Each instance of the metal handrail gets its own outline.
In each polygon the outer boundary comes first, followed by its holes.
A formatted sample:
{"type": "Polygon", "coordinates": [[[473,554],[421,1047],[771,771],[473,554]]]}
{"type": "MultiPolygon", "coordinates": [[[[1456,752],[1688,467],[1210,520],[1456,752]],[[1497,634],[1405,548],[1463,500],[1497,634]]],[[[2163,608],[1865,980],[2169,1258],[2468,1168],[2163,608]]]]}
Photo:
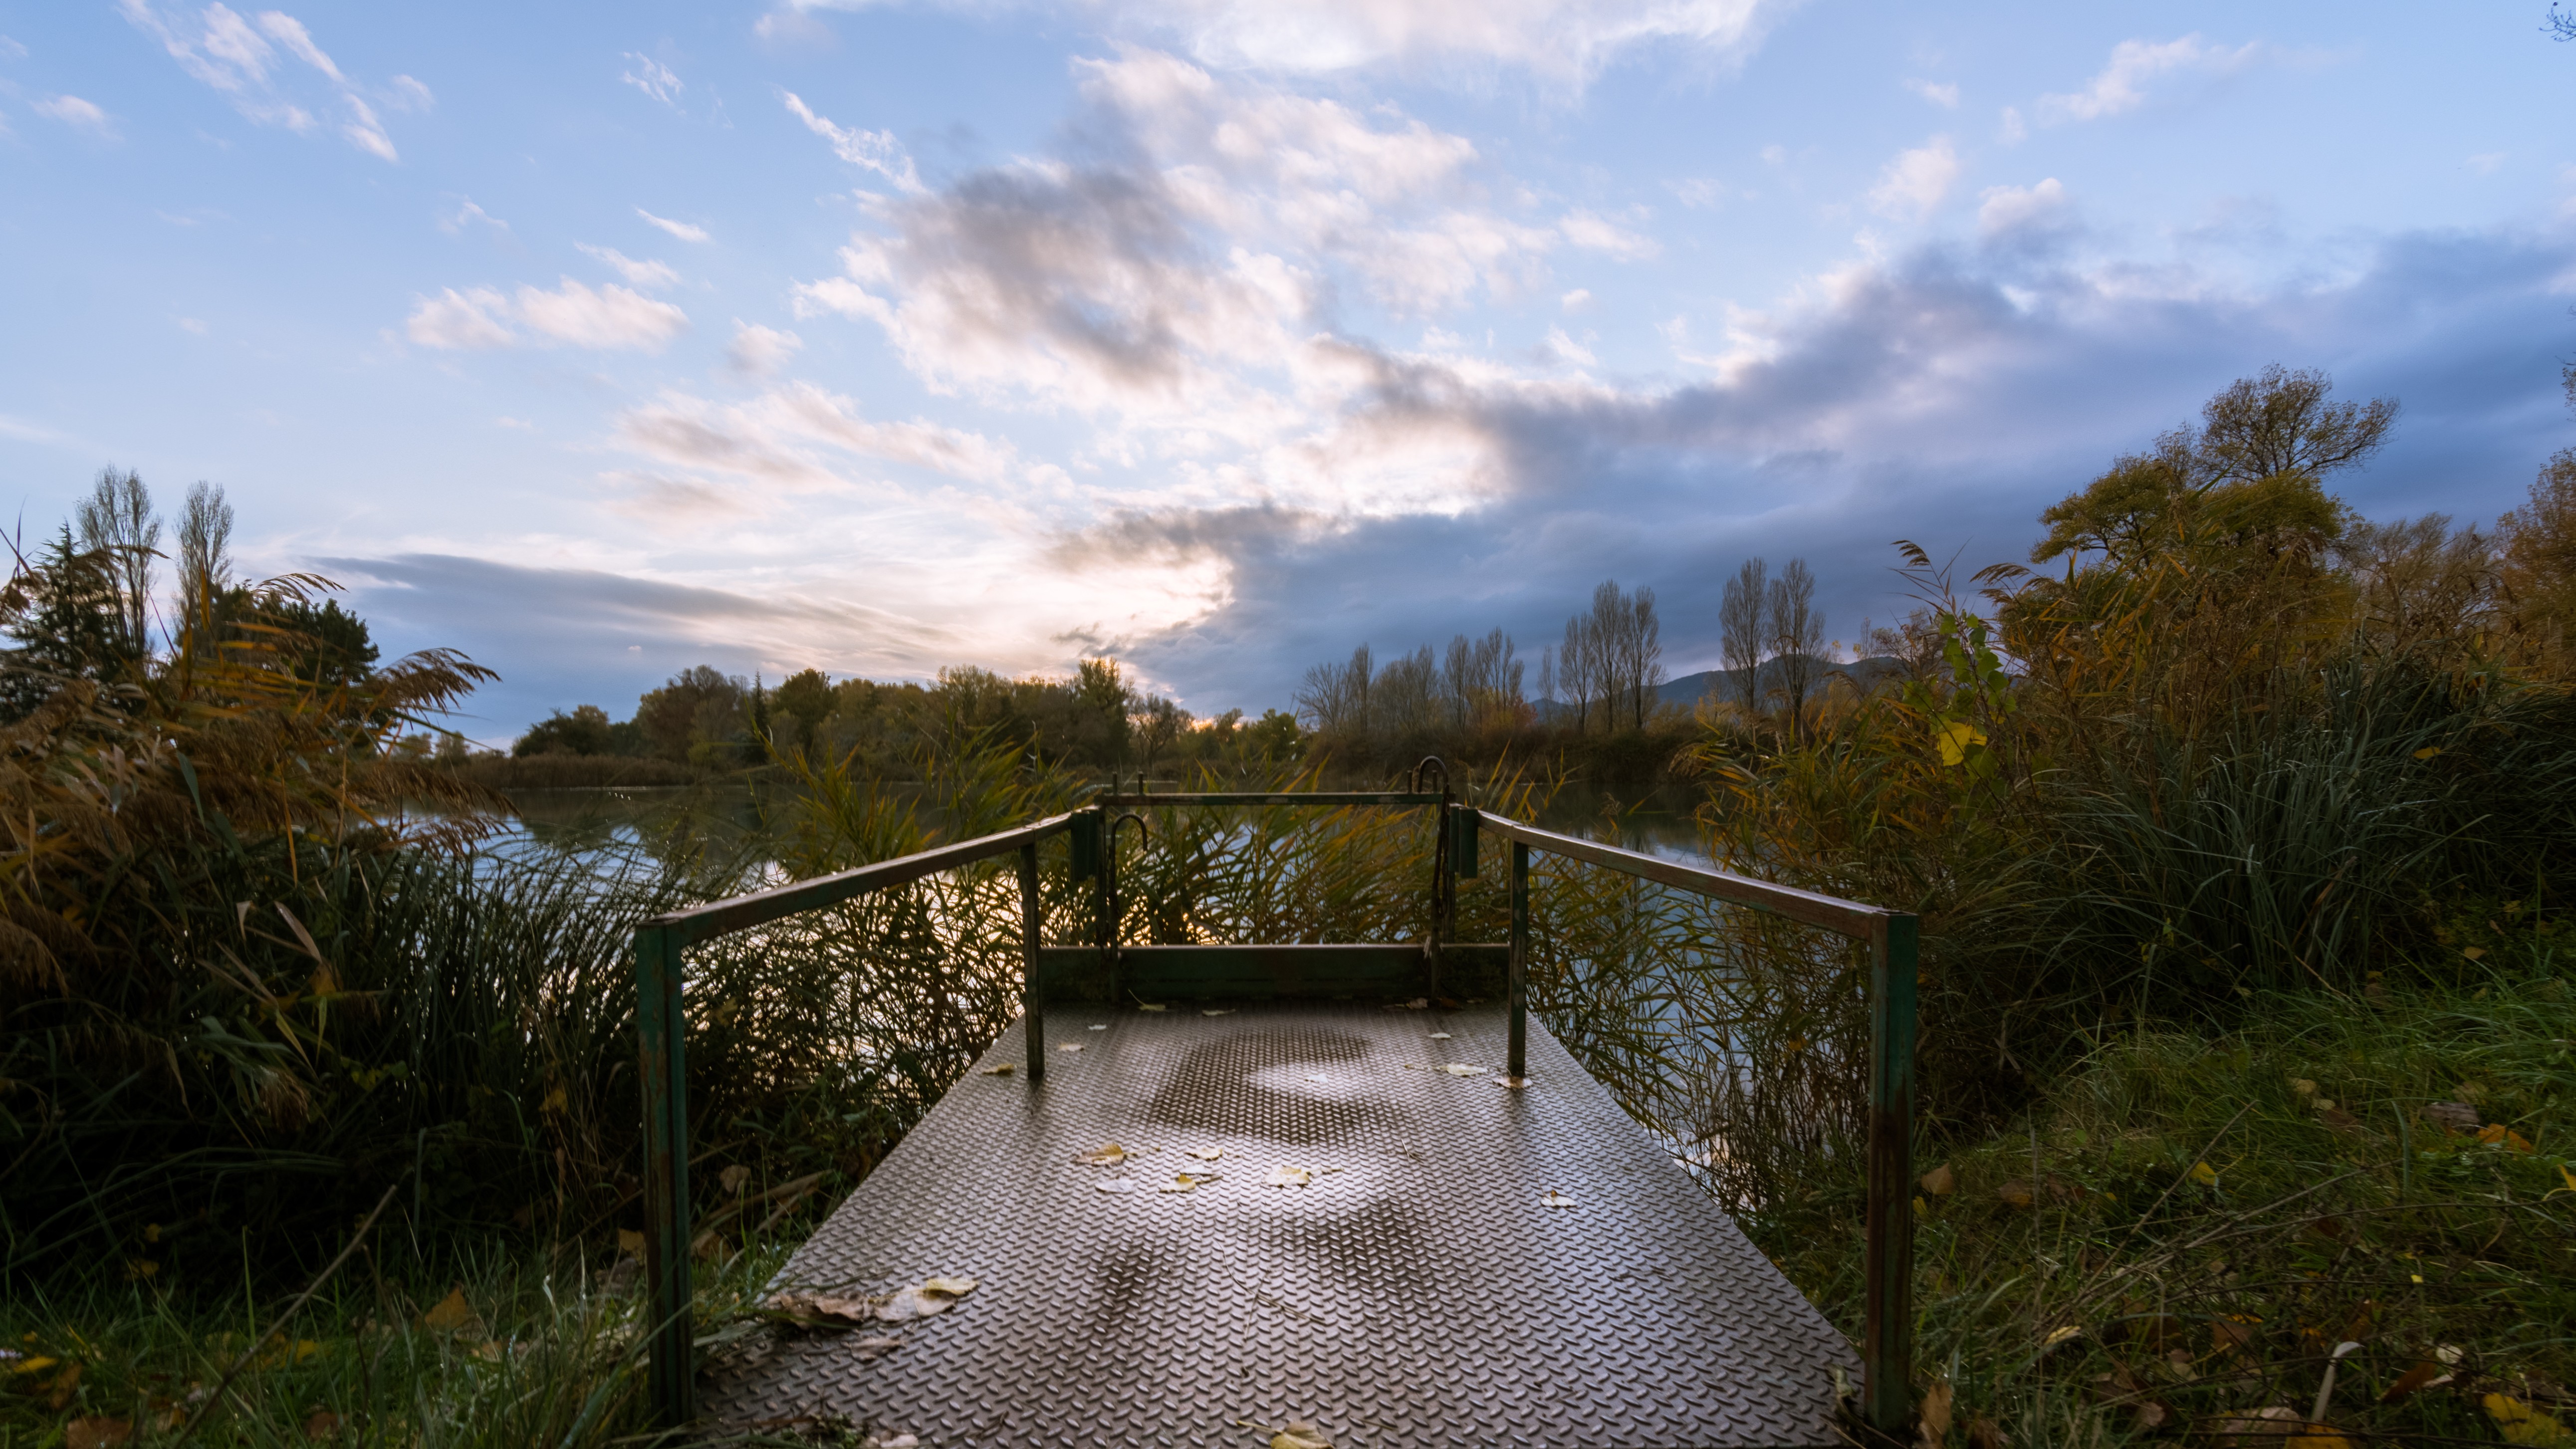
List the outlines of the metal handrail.
{"type": "Polygon", "coordinates": [[[650,1394],[663,1423],[676,1427],[695,1417],[687,1118],[681,951],[690,945],[1016,851],[1023,908],[1027,1074],[1034,1083],[1045,1071],[1042,995],[1037,988],[1042,917],[1038,896],[1037,847],[1042,840],[1074,829],[1087,817],[1079,812],[857,868],[647,919],[633,933],[638,972],[637,1013],[645,1145],[646,1273],[653,1317],[648,1336],[650,1394]]]}
{"type": "Polygon", "coordinates": [[[1464,806],[1456,807],[1470,828],[1490,831],[1511,841],[1508,1073],[1525,1076],[1526,978],[1529,949],[1528,857],[1533,847],[1865,940],[1872,951],[1869,993],[1871,1044],[1866,1163],[1862,1417],[1880,1433],[1900,1437],[1912,1416],[1912,1222],[1908,1205],[1916,1095],[1914,1066],[1919,921],[1914,914],[1872,907],[1726,872],[1687,865],[1550,831],[1464,806]]]}

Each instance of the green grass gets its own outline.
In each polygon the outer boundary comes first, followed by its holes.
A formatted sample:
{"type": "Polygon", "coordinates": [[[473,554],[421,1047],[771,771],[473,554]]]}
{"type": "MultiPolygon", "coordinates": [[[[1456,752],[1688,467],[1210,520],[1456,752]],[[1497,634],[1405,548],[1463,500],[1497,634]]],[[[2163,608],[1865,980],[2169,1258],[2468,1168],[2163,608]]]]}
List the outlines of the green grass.
{"type": "MultiPolygon", "coordinates": [[[[2576,1001],[2565,980],[2519,974],[2343,998],[2314,994],[2258,997],[2229,1032],[2154,1029],[2110,1034],[2049,1083],[2025,1119],[1927,1152],[1923,1166],[1948,1168],[1953,1190],[1920,1195],[1917,1247],[1920,1388],[1950,1383],[1960,1425],[1982,1417],[2021,1446],[2112,1443],[2185,1427],[2206,1430],[2271,1403],[2310,1413],[2334,1346],[2359,1341],[2341,1365],[2324,1420],[2344,1435],[2495,1443],[2483,1395],[2504,1392],[2575,1422],[2563,1393],[2576,1372],[2576,1199],[2576,1001]],[[2454,1384],[2381,1406],[2374,1400],[2413,1366],[2448,1346],[2460,1353],[2454,1384]],[[2445,1134],[2421,1109],[2460,1099],[2533,1147],[2445,1134]]],[[[1845,1180],[1755,1215],[1748,1224],[1795,1281],[1855,1333],[1860,1273],[1857,1184],[1845,1180]]]]}

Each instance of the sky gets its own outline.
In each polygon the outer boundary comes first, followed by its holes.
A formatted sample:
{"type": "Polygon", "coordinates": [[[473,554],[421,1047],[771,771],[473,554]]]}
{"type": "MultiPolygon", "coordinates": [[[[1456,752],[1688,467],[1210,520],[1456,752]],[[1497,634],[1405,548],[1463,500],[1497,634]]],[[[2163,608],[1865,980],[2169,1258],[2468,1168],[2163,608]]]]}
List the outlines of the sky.
{"type": "Polygon", "coordinates": [[[501,672],[455,724],[490,744],[584,701],[618,714],[679,668],[925,679],[947,664],[1056,674],[1097,653],[1200,713],[1285,706],[1309,663],[1505,628],[1532,659],[1604,578],[1657,591],[1671,673],[1713,666],[1720,583],[1746,557],[1808,560],[1835,639],[1905,612],[1895,539],[1973,568],[2027,556],[2039,511],[2267,363],[2328,370],[2341,396],[2399,399],[2396,441],[2340,489],[2363,515],[2492,519],[2575,434],[2559,371],[2576,352],[2576,47],[2551,41],[2538,2],[1870,6],[1779,0],[885,0],[426,6],[0,0],[0,479],[26,539],[51,532],[103,466],[136,469],[172,515],[197,480],[226,489],[242,569],[334,579],[389,653],[448,645],[501,672]]]}

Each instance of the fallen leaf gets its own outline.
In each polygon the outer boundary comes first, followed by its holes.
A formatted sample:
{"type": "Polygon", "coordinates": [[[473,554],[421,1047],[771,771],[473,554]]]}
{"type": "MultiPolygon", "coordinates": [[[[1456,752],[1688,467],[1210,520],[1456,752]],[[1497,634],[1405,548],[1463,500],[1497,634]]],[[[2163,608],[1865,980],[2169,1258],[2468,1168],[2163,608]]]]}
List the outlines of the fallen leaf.
{"type": "Polygon", "coordinates": [[[2566,1185],[2565,1190],[2576,1194],[2576,1170],[2572,1170],[2566,1163],[2560,1163],[2556,1168],[2566,1185]]]}
{"type": "Polygon", "coordinates": [[[751,1175],[751,1170],[748,1166],[737,1164],[726,1167],[718,1175],[718,1184],[722,1192],[728,1195],[737,1194],[751,1175]]]}
{"type": "Polygon", "coordinates": [[[852,1345],[858,1358],[864,1362],[871,1362],[900,1348],[905,1340],[897,1336],[865,1336],[854,1340],[852,1345]]]}
{"type": "Polygon", "coordinates": [[[1324,1083],[1331,1080],[1327,1074],[1321,1073],[1307,1073],[1303,1078],[1309,1082],[1324,1083]]]}
{"type": "Polygon", "coordinates": [[[1943,1164],[1924,1174],[1919,1181],[1924,1192],[1933,1197],[1947,1196],[1956,1190],[1956,1177],[1951,1165],[1943,1164]]]}
{"type": "Polygon", "coordinates": [[[2481,1119],[2476,1107],[2464,1102],[2440,1102],[2426,1105],[2422,1110],[2422,1115],[2449,1133],[2474,1134],[2480,1129],[2481,1119]]]}
{"type": "Polygon", "coordinates": [[[918,1449],[920,1441],[916,1435],[907,1432],[884,1436],[872,1433],[866,1437],[862,1444],[862,1449],[918,1449]]]}
{"type": "Polygon", "coordinates": [[[1141,1010],[1148,1012],[1163,1012],[1168,1009],[1166,1005],[1145,1003],[1140,1002],[1139,1006],[1141,1010]]]}
{"type": "Polygon", "coordinates": [[[2482,959],[2487,953],[2483,947],[2470,946],[2462,949],[2461,953],[2463,957],[2474,962],[2482,959]]]}
{"type": "Polygon", "coordinates": [[[301,1426],[305,1439],[312,1441],[321,1441],[338,1437],[342,1422],[340,1416],[328,1409],[316,1409],[306,1417],[301,1426]]]}
{"type": "Polygon", "coordinates": [[[1322,1430],[1311,1421],[1297,1420],[1287,1424],[1269,1440],[1269,1449],[1335,1449],[1322,1430]]]}
{"type": "Polygon", "coordinates": [[[1135,1192],[1137,1183],[1132,1179],[1122,1177],[1098,1181],[1093,1184],[1097,1191],[1114,1194],[1125,1194],[1135,1192]]]}
{"type": "Polygon", "coordinates": [[[2508,1443],[2535,1446],[2562,1446],[2576,1441],[2576,1437],[2553,1416],[2520,1399],[2498,1392],[2490,1392],[2481,1397],[2481,1405],[2496,1425],[2499,1433],[2508,1443]]]}
{"type": "Polygon", "coordinates": [[[2188,1173],[2191,1179],[2205,1186],[2215,1187],[2219,1179],[2217,1171],[2204,1161],[2195,1163],[2188,1173]]]}
{"type": "Polygon", "coordinates": [[[1224,1155],[1224,1149],[1219,1146],[1208,1148],[1195,1148],[1185,1149],[1186,1155],[1204,1161],[1219,1161],[1224,1155]]]}
{"type": "Polygon", "coordinates": [[[2476,1140],[2483,1144],[2503,1146],[2514,1152],[2528,1154],[2534,1151],[2533,1144],[2501,1123],[2488,1125],[2476,1134],[2476,1140]]]}
{"type": "Polygon", "coordinates": [[[1327,1174],[1338,1173],[1344,1171],[1343,1167],[1336,1165],[1320,1168],[1318,1173],[1327,1174]]]}
{"type": "Polygon", "coordinates": [[[2422,1390],[2444,1386],[2451,1382],[2452,1376],[2447,1367],[2432,1358],[2419,1361],[2385,1389],[2376,1401],[2382,1404],[2394,1403],[2422,1390]]]}
{"type": "Polygon", "coordinates": [[[1106,1024],[1092,1024],[1086,1028],[1090,1031],[1105,1031],[1109,1028],[1106,1024]]]}
{"type": "Polygon", "coordinates": [[[2319,1089],[2318,1085],[2313,1079],[2293,1078],[2290,1084],[2295,1093],[2303,1099],[2317,1096],[2319,1089]]]}
{"type": "Polygon", "coordinates": [[[1952,1426],[1953,1387],[1945,1381],[1934,1384],[1925,1394],[1920,1406],[1918,1421],[1918,1443],[1921,1449],[1944,1449],[1947,1434],[1952,1426]]]}
{"type": "Polygon", "coordinates": [[[1488,1069],[1478,1066],[1451,1063],[1442,1068],[1450,1075],[1462,1077],[1481,1075],[1488,1069]]]}
{"type": "Polygon", "coordinates": [[[1057,1050],[1065,1052],[1078,1052],[1084,1049],[1083,1043],[1067,1043],[1058,1044],[1057,1050]]]}
{"type": "Polygon", "coordinates": [[[1185,1172],[1177,1173],[1171,1182],[1159,1185],[1157,1191],[1165,1193],[1183,1193],[1192,1191],[1202,1184],[1221,1180],[1221,1175],[1212,1173],[1185,1172]]]}
{"type": "Polygon", "coordinates": [[[1452,1034],[1445,1032],[1435,1032],[1428,1035],[1427,1039],[1436,1040],[1449,1040],[1453,1039],[1452,1034]]]}
{"type": "Polygon", "coordinates": [[[477,1326],[477,1318],[467,1301],[460,1285],[438,1303],[424,1313],[421,1318],[422,1325],[435,1331],[449,1333],[461,1332],[477,1326]]]}
{"type": "Polygon", "coordinates": [[[2318,1106],[2318,1117],[2330,1128],[2339,1132],[2349,1133],[2359,1130],[2361,1126],[2360,1120],[2350,1112],[2330,1102],[2320,1099],[2318,1106]]]}
{"type": "Polygon", "coordinates": [[[1518,1077],[1498,1074],[1489,1079],[1493,1084],[1508,1088],[1517,1089],[1526,1088],[1529,1084],[1529,1079],[1525,1077],[1518,1077]]]}
{"type": "Polygon", "coordinates": [[[2017,1209],[2028,1209],[2035,1203],[2035,1196],[2029,1183],[2018,1179],[2003,1182],[1997,1189],[1997,1197],[2008,1206],[2017,1209]]]}
{"type": "Polygon", "coordinates": [[[131,1421],[102,1417],[84,1417],[71,1420],[64,1427],[64,1449],[114,1449],[127,1443],[133,1432],[131,1421]]]}
{"type": "Polygon", "coordinates": [[[85,1370],[85,1364],[77,1359],[66,1364],[51,1382],[47,1399],[48,1406],[56,1412],[69,1406],[85,1370]]]}
{"type": "Polygon", "coordinates": [[[2062,1325],[2052,1329],[2044,1338],[2042,1345],[2043,1349],[2053,1348],[2081,1336],[2083,1331],[2079,1325],[2062,1325]]]}
{"type": "Polygon", "coordinates": [[[622,1254],[642,1258],[646,1251],[645,1237],[641,1232],[619,1228],[617,1232],[617,1241],[618,1251],[622,1254]]]}
{"type": "Polygon", "coordinates": [[[2007,1449],[2011,1442],[2009,1436],[1993,1421],[1980,1415],[1971,1419],[1967,1431],[1968,1449],[2007,1449]]]}
{"type": "Polygon", "coordinates": [[[1404,1008],[1412,1010],[1420,1010],[1427,1009],[1430,1004],[1427,998],[1416,998],[1404,1002],[1404,1008]]]}
{"type": "Polygon", "coordinates": [[[999,1076],[1008,1076],[1013,1074],[1017,1064],[1006,1062],[983,1070],[981,1074],[999,1076]]]}
{"type": "Polygon", "coordinates": [[[1076,1154],[1073,1159],[1078,1165],[1111,1166],[1125,1162],[1130,1154],[1120,1145],[1112,1142],[1086,1153],[1076,1154]]]}
{"type": "Polygon", "coordinates": [[[961,1297],[975,1289],[976,1279],[932,1277],[919,1284],[900,1289],[875,1310],[875,1317],[881,1321],[898,1322],[938,1315],[947,1311],[961,1297]]]}
{"type": "Polygon", "coordinates": [[[1202,1010],[1201,1015],[1208,1017],[1215,1017],[1234,1013],[1235,1008],[1209,1008],[1202,1010]]]}
{"type": "Polygon", "coordinates": [[[1265,1181],[1265,1185],[1289,1187],[1304,1187],[1310,1184],[1312,1174],[1303,1167],[1283,1166],[1273,1170],[1265,1181]]]}
{"type": "Polygon", "coordinates": [[[2438,756],[2443,752],[2440,746],[2427,746],[2413,752],[2412,758],[2419,760],[2428,760],[2438,756]]]}
{"type": "Polygon", "coordinates": [[[1542,1205],[1552,1208],[1565,1208],[1577,1205],[1576,1200],[1551,1188],[1542,1197],[1542,1205]]]}
{"type": "Polygon", "coordinates": [[[765,1300],[763,1307],[791,1318],[801,1327],[852,1326],[872,1322],[885,1300],[881,1298],[782,1292],[765,1300]]]}

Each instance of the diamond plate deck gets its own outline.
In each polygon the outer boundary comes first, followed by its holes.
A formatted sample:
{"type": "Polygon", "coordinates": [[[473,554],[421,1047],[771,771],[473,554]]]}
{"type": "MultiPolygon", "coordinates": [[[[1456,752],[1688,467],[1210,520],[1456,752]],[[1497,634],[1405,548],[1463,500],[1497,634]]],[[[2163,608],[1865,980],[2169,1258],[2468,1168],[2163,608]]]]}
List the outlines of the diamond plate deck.
{"type": "MultiPolygon", "coordinates": [[[[849,1334],[789,1336],[703,1383],[705,1416],[726,1429],[833,1419],[934,1445],[1065,1446],[1259,1445],[1239,1424],[1315,1420],[1339,1447],[1834,1445],[1832,1369],[1859,1370],[1844,1339],[1534,1020],[1526,1090],[1498,1086],[1507,1028],[1503,1011],[1253,1006],[1218,1016],[1179,1006],[1167,1012],[1051,1010],[1051,1065],[1047,1082],[969,1074],[789,1261],[781,1283],[873,1294],[934,1274],[975,1276],[980,1286],[946,1315],[896,1326],[903,1348],[863,1363],[849,1334]],[[1121,1169],[1077,1165],[1074,1156],[1113,1141],[1139,1154],[1121,1169]],[[1221,1171],[1222,1180],[1181,1195],[1153,1190],[1183,1168],[1221,1171]],[[1265,1186],[1281,1165],[1314,1170],[1311,1187],[1265,1186]],[[1114,1195],[1094,1185],[1124,1175],[1138,1190],[1114,1195]],[[1448,1075],[1446,1063],[1486,1066],[1485,1076],[1448,1075]],[[1222,1146],[1213,1165],[1182,1152],[1222,1146]]],[[[1015,1025],[978,1067],[1021,1060],[1015,1025]]]]}

